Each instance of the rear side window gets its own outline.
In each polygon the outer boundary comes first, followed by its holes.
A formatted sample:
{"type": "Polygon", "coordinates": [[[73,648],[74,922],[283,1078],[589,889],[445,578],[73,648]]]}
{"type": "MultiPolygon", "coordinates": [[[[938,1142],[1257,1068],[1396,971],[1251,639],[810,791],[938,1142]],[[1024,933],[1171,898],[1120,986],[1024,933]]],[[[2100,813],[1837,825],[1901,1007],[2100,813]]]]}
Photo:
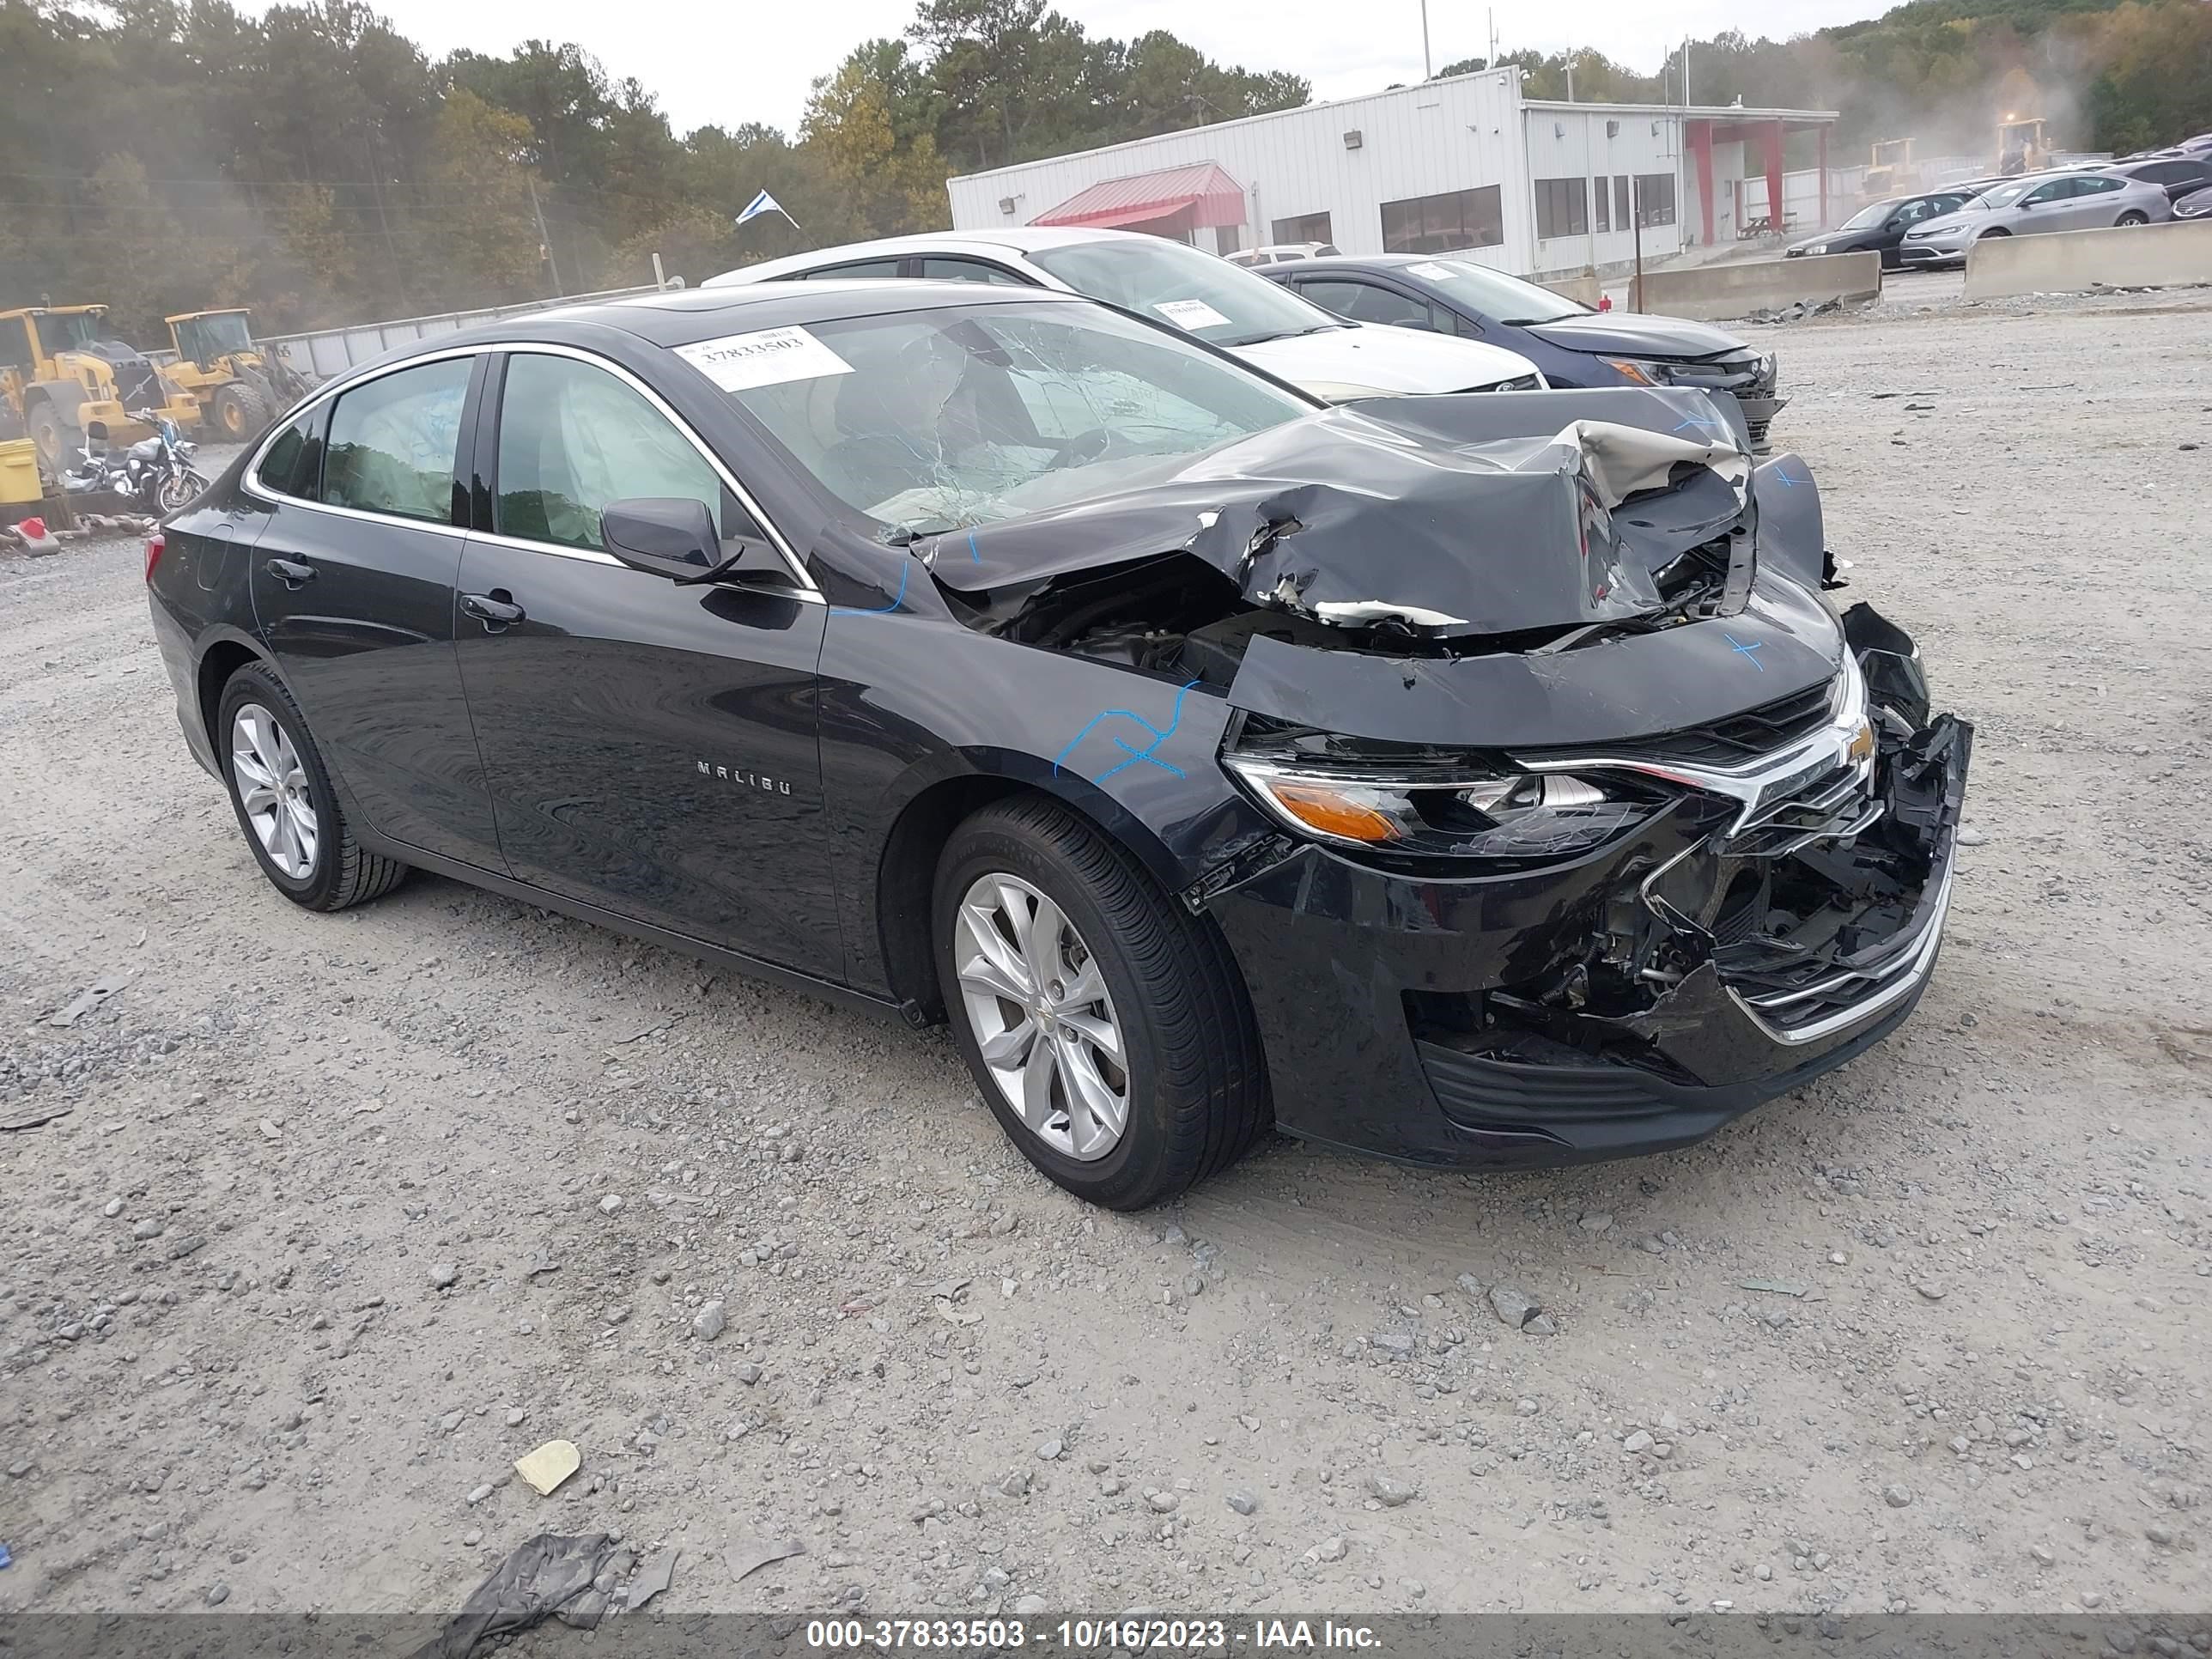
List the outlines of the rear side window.
{"type": "Polygon", "coordinates": [[[321,424],[327,410],[319,405],[300,415],[280,432],[265,453],[255,477],[261,486],[270,492],[312,501],[317,497],[322,454],[321,424]]]}
{"type": "Polygon", "coordinates": [[[690,438],[633,387],[604,368],[567,357],[517,353],[509,360],[501,404],[498,453],[495,529],[502,535],[577,549],[601,550],[601,514],[609,502],[624,498],[654,497],[697,500],[715,510],[724,539],[766,539],[690,438]]]}
{"type": "Polygon", "coordinates": [[[844,280],[870,278],[895,278],[899,275],[899,258],[892,257],[847,263],[794,274],[803,279],[819,280],[844,280]]]}
{"type": "Polygon", "coordinates": [[[1000,285],[1030,286],[1009,271],[983,261],[949,257],[925,256],[920,261],[920,277],[929,280],[966,281],[1000,285]]]}
{"type": "Polygon", "coordinates": [[[2112,192],[2124,188],[2124,182],[2121,179],[2101,176],[2089,176],[2076,180],[2074,194],[2077,196],[2090,196],[2112,192]]]}
{"type": "Polygon", "coordinates": [[[435,523],[453,522],[455,469],[462,413],[474,360],[464,357],[435,362],[382,376],[338,397],[332,411],[323,471],[322,499],[327,504],[435,523]]]}

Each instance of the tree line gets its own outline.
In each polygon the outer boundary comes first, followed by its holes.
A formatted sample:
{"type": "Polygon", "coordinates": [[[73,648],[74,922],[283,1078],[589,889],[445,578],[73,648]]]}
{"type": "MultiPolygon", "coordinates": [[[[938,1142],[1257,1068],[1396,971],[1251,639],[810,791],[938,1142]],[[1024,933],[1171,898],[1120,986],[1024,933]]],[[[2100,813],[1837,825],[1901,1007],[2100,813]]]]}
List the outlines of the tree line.
{"type": "MultiPolygon", "coordinates": [[[[692,281],[752,258],[946,223],[945,176],[1304,104],[1310,89],[1298,76],[1222,65],[1164,30],[1124,40],[1093,34],[1042,0],[922,0],[900,37],[863,41],[814,82],[795,134],[753,120],[676,132],[645,85],[612,77],[579,45],[528,40],[501,58],[462,51],[436,62],[360,0],[276,3],[252,16],[223,0],[0,0],[0,305],[101,301],[113,307],[117,331],[143,345],[163,343],[165,313],[243,304],[268,333],[650,282],[653,255],[692,281]],[[765,188],[805,229],[769,216],[735,228],[734,211],[765,188]]],[[[2003,113],[2051,115],[2058,143],[2124,151],[2212,128],[2212,3],[2178,0],[1911,0],[1879,18],[1781,42],[1728,33],[1689,46],[1690,93],[1698,103],[1841,109],[1841,162],[1868,139],[1918,136],[1923,154],[1993,151],[1992,119],[2003,113]]],[[[1589,52],[1507,54],[1534,96],[1603,101],[1679,102],[1681,53],[1648,76],[1589,52]]]]}
{"type": "Polygon", "coordinates": [[[676,132],[645,85],[612,77],[579,45],[531,40],[501,58],[462,51],[436,62],[360,0],[274,4],[255,17],[222,0],[0,0],[0,305],[106,302],[119,334],[145,346],[166,342],[165,314],[243,304],[268,333],[649,283],[653,255],[692,281],[743,262],[830,243],[945,224],[945,176],[1307,102],[1304,80],[1221,65],[1164,30],[1125,40],[1094,35],[1038,0],[922,0],[902,38],[866,41],[814,83],[796,134],[751,121],[676,132]],[[734,211],[766,188],[805,231],[772,216],[734,228],[734,211]]]}

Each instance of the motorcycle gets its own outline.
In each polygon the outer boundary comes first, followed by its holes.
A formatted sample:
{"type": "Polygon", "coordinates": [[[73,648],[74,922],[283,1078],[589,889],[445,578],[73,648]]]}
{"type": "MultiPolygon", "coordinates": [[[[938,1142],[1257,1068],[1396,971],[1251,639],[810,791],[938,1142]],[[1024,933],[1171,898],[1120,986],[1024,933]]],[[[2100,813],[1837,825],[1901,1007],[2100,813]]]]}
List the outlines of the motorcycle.
{"type": "Polygon", "coordinates": [[[158,516],[182,508],[208,487],[209,481],[190,464],[198,446],[182,439],[176,424],[149,410],[129,411],[131,419],[155,428],[156,433],[118,454],[106,447],[106,431],[103,422],[92,422],[79,461],[64,470],[60,483],[66,493],[107,492],[128,496],[149,514],[158,516]]]}

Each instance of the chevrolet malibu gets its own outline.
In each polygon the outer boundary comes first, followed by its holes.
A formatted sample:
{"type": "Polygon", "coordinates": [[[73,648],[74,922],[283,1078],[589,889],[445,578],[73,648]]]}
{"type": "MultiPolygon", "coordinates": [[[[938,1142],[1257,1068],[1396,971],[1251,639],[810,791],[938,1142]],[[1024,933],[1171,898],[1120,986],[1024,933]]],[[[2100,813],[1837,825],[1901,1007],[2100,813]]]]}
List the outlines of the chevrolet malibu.
{"type": "Polygon", "coordinates": [[[1678,1146],[1861,1052],[1906,1018],[1928,985],[1942,934],[1971,731],[1929,708],[1911,641],[1865,605],[1831,608],[1818,492],[1796,456],[1754,466],[1703,392],[1634,389],[1414,398],[1333,409],[1174,329],[1063,294],[977,285],[813,282],[694,292],[530,316],[424,343],[318,390],[148,543],[151,614],[189,747],[228,793],[245,847],[285,899],[334,912],[428,870],[910,1022],[947,1022],[987,1106],[1039,1170],[1101,1205],[1146,1206],[1230,1164],[1267,1129],[1410,1161],[1471,1167],[1553,1163],[1678,1146]]]}

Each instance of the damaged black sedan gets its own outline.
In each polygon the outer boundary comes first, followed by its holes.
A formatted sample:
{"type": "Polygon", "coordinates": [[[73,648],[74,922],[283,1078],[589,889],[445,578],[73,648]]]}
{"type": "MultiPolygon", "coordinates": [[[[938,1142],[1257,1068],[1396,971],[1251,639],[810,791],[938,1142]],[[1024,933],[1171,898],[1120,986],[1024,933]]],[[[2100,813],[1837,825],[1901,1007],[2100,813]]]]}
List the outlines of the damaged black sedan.
{"type": "Polygon", "coordinates": [[[987,1103],[1030,1161],[1071,1191],[1118,1208],[1152,1203],[1233,1162],[1265,1129],[1420,1163],[1480,1166],[1573,1161],[1680,1146],[1858,1053],[1905,1019],[1927,986],[1942,938],[1971,731],[1934,715],[1911,642],[1867,606],[1831,607],[1818,491],[1796,456],[1752,464],[1740,413],[1693,391],[1625,390],[1402,398],[1332,410],[1185,335],[1072,296],[963,285],[823,283],[708,290],[514,319],[429,343],[317,391],[149,544],[152,614],[191,750],[228,790],[246,847],[286,898],[330,911],[377,896],[419,867],[925,1024],[946,1020],[987,1103]]]}

